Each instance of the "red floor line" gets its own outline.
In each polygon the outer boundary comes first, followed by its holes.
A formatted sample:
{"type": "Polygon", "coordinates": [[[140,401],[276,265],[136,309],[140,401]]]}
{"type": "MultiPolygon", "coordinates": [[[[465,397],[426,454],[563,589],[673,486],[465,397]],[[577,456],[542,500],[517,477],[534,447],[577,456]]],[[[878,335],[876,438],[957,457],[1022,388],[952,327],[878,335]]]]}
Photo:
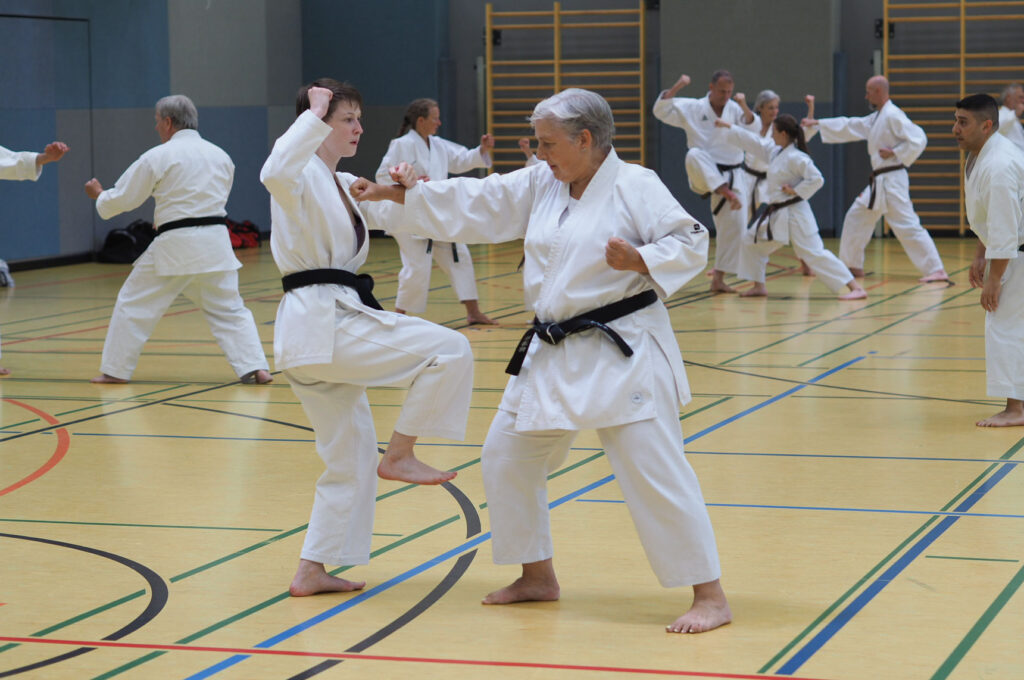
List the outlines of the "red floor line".
{"type": "MultiPolygon", "coordinates": [[[[758,674],[740,674],[662,669],[638,668],[502,661],[371,655],[352,653],[314,652],[309,651],[251,648],[239,648],[170,644],[148,644],[105,641],[69,640],[27,637],[0,636],[0,642],[53,644],[81,647],[102,647],[165,651],[194,651],[230,654],[306,657],[370,661],[382,661],[441,664],[585,671],[659,675],[727,680],[778,680],[778,676],[758,674]]],[[[787,676],[787,680],[822,680],[804,677],[787,676]]]]}
{"type": "MultiPolygon", "coordinates": [[[[58,439],[57,446],[53,454],[46,463],[25,478],[5,488],[0,490],[0,497],[28,484],[44,475],[61,461],[69,449],[70,439],[68,431],[64,428],[55,429],[58,439]]],[[[25,409],[40,417],[50,424],[59,424],[59,420],[53,416],[32,406],[10,398],[4,398],[1,400],[25,409]]]]}
{"type": "MultiPolygon", "coordinates": [[[[17,340],[4,341],[4,346],[8,346],[24,342],[42,340],[99,330],[108,328],[109,324],[70,331],[61,332],[48,335],[17,339],[17,340]]],[[[193,308],[174,312],[165,313],[162,318],[197,312],[200,308],[193,308]]]]}

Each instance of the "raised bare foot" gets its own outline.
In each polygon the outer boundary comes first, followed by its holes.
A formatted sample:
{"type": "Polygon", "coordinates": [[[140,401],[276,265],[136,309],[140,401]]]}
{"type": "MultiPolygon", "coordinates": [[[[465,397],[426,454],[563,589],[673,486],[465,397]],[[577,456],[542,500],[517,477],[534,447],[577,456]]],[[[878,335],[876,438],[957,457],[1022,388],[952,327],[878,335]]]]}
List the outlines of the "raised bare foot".
{"type": "Polygon", "coordinates": [[[940,269],[919,279],[919,282],[923,283],[938,282],[945,282],[949,280],[948,276],[944,269],[940,269]]]}
{"type": "Polygon", "coordinates": [[[5,376],[10,375],[10,370],[4,367],[0,366],[0,376],[5,376]]]}
{"type": "Polygon", "coordinates": [[[856,278],[864,278],[865,274],[863,268],[859,268],[849,267],[849,270],[852,276],[856,278]]]}
{"type": "Polygon", "coordinates": [[[119,378],[103,373],[91,379],[90,382],[100,384],[124,384],[129,382],[128,380],[119,378]]]}
{"type": "Polygon", "coordinates": [[[270,373],[266,370],[261,369],[247,373],[240,378],[240,382],[244,384],[269,384],[273,379],[270,373]]]}
{"type": "Polygon", "coordinates": [[[559,599],[560,589],[557,581],[527,579],[526,577],[521,577],[509,585],[491,593],[482,600],[482,604],[507,604],[530,601],[555,601],[559,599]]]}
{"type": "Polygon", "coordinates": [[[355,582],[333,576],[327,573],[322,563],[318,563],[303,559],[289,587],[289,593],[294,597],[302,597],[327,592],[346,592],[360,590],[365,586],[365,582],[355,582]]]}
{"type": "Polygon", "coordinates": [[[720,582],[716,581],[694,586],[694,600],[690,609],[682,616],[666,627],[666,631],[672,633],[702,633],[730,623],[732,619],[731,611],[721,587],[720,582]]]}
{"type": "Polygon", "coordinates": [[[740,293],[740,297],[766,297],[767,295],[766,284],[755,282],[752,287],[740,293]]]}
{"type": "Polygon", "coordinates": [[[1024,426],[1024,412],[1013,410],[1004,410],[990,417],[977,422],[977,427],[1001,427],[1024,426]]]}
{"type": "Polygon", "coordinates": [[[813,272],[807,264],[807,263],[800,259],[800,271],[802,276],[813,276],[813,272]]]}
{"type": "Polygon", "coordinates": [[[838,296],[838,299],[843,300],[852,300],[867,299],[867,293],[863,288],[859,288],[842,295],[838,296]]]}
{"type": "Polygon", "coordinates": [[[377,473],[380,478],[384,479],[424,485],[434,485],[449,481],[457,476],[457,472],[440,470],[426,464],[411,455],[399,457],[385,454],[377,468],[377,473]]]}

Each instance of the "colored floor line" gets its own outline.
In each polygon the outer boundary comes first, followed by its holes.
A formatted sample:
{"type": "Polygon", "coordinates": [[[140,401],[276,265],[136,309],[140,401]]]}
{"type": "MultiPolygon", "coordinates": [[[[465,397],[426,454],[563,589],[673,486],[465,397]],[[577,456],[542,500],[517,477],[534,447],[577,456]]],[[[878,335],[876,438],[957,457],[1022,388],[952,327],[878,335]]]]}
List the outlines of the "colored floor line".
{"type": "MultiPolygon", "coordinates": [[[[65,456],[70,446],[70,437],[68,431],[62,427],[55,430],[57,437],[57,444],[53,454],[44,464],[22,479],[0,490],[1,497],[23,487],[43,476],[57,465],[65,456]]],[[[32,412],[52,425],[57,425],[60,421],[52,415],[25,403],[9,398],[2,398],[0,401],[9,403],[32,412]]]]}
{"type": "Polygon", "coordinates": [[[935,559],[956,560],[971,561],[1002,562],[1017,563],[1021,561],[1016,559],[992,558],[983,558],[971,557],[953,556],[925,555],[925,558],[935,559]]]}
{"type": "MultiPolygon", "coordinates": [[[[706,502],[706,507],[713,507],[747,509],[764,509],[810,511],[865,513],[915,515],[978,518],[993,518],[1024,519],[1024,514],[977,513],[936,511],[862,508],[851,508],[820,506],[800,506],[732,503],[718,503],[706,502]]],[[[624,504],[625,500],[617,499],[579,499],[579,502],[596,503],[624,504]]]]}
{"type": "MultiPolygon", "coordinates": [[[[19,643],[31,643],[81,647],[85,646],[123,649],[208,652],[283,657],[295,657],[412,663],[424,663],[459,666],[499,667],[548,670],[564,670],[659,675],[726,680],[770,680],[774,676],[757,674],[738,674],[670,669],[638,668],[611,666],[594,666],[570,664],[553,664],[526,662],[443,658],[374,655],[357,653],[321,652],[298,650],[276,650],[260,648],[246,648],[161,644],[127,643],[91,640],[61,640],[0,636],[0,641],[19,643]]],[[[793,680],[818,680],[804,677],[793,680]]]]}
{"type": "MultiPolygon", "coordinates": [[[[777,675],[789,675],[795,672],[815,654],[833,637],[860,611],[903,571],[928,547],[958,521],[958,516],[948,516],[941,520],[877,578],[793,656],[778,669],[777,675]]],[[[969,509],[1017,466],[1004,464],[999,466],[996,472],[958,506],[955,512],[962,513],[969,509]]]]}
{"type": "Polygon", "coordinates": [[[972,627],[964,638],[942,664],[930,680],[945,680],[952,672],[979,638],[1024,582],[1024,567],[1022,567],[972,627]]]}
{"type": "MultiPolygon", "coordinates": [[[[490,531],[476,537],[453,549],[403,573],[376,587],[363,592],[351,599],[330,609],[256,645],[261,648],[271,646],[300,633],[308,628],[356,606],[435,565],[476,547],[481,543],[490,539],[490,531]]],[[[860,356],[814,377],[806,383],[790,389],[740,413],[730,417],[685,439],[683,444],[687,444],[743,417],[775,403],[779,400],[866,358],[865,356],[860,356]]],[[[548,508],[553,509],[606,484],[614,480],[614,475],[609,475],[550,503],[548,508]]],[[[248,657],[242,655],[232,657],[190,676],[186,680],[202,680],[243,661],[248,657]]]]}

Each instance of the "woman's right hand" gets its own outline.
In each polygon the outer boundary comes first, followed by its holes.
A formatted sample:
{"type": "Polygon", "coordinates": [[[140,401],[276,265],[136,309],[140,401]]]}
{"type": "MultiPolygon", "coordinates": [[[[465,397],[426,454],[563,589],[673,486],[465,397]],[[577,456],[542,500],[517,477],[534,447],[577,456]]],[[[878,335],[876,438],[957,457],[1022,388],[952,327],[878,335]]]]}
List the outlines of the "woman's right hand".
{"type": "Polygon", "coordinates": [[[389,174],[393,182],[400,184],[407,188],[412,188],[418,180],[415,169],[412,164],[404,161],[396,165],[389,168],[389,174]]]}
{"type": "Polygon", "coordinates": [[[322,119],[327,113],[333,93],[330,89],[314,86],[309,89],[307,94],[310,102],[310,109],[317,117],[322,119]]]}

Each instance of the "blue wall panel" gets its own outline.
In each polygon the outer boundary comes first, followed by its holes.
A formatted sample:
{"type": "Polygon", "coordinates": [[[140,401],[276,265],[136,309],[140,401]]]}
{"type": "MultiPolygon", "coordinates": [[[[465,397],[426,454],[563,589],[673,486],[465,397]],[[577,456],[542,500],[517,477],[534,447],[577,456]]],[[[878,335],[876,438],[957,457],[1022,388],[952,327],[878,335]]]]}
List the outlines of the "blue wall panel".
{"type": "Polygon", "coordinates": [[[266,147],[267,111],[266,107],[200,107],[199,112],[199,131],[204,138],[225,150],[231,157],[235,165],[234,184],[227,207],[229,216],[238,221],[251,220],[264,231],[270,230],[269,195],[259,180],[259,174],[268,154],[266,147]]]}
{"type": "MultiPolygon", "coordinates": [[[[0,181],[0,256],[8,261],[52,255],[59,241],[59,223],[57,166],[50,164],[44,167],[42,175],[37,181],[0,181]]],[[[53,109],[22,109],[0,109],[0,131],[14,129],[19,131],[17,143],[3,144],[15,151],[40,151],[55,137],[56,123],[53,109]]]]}

